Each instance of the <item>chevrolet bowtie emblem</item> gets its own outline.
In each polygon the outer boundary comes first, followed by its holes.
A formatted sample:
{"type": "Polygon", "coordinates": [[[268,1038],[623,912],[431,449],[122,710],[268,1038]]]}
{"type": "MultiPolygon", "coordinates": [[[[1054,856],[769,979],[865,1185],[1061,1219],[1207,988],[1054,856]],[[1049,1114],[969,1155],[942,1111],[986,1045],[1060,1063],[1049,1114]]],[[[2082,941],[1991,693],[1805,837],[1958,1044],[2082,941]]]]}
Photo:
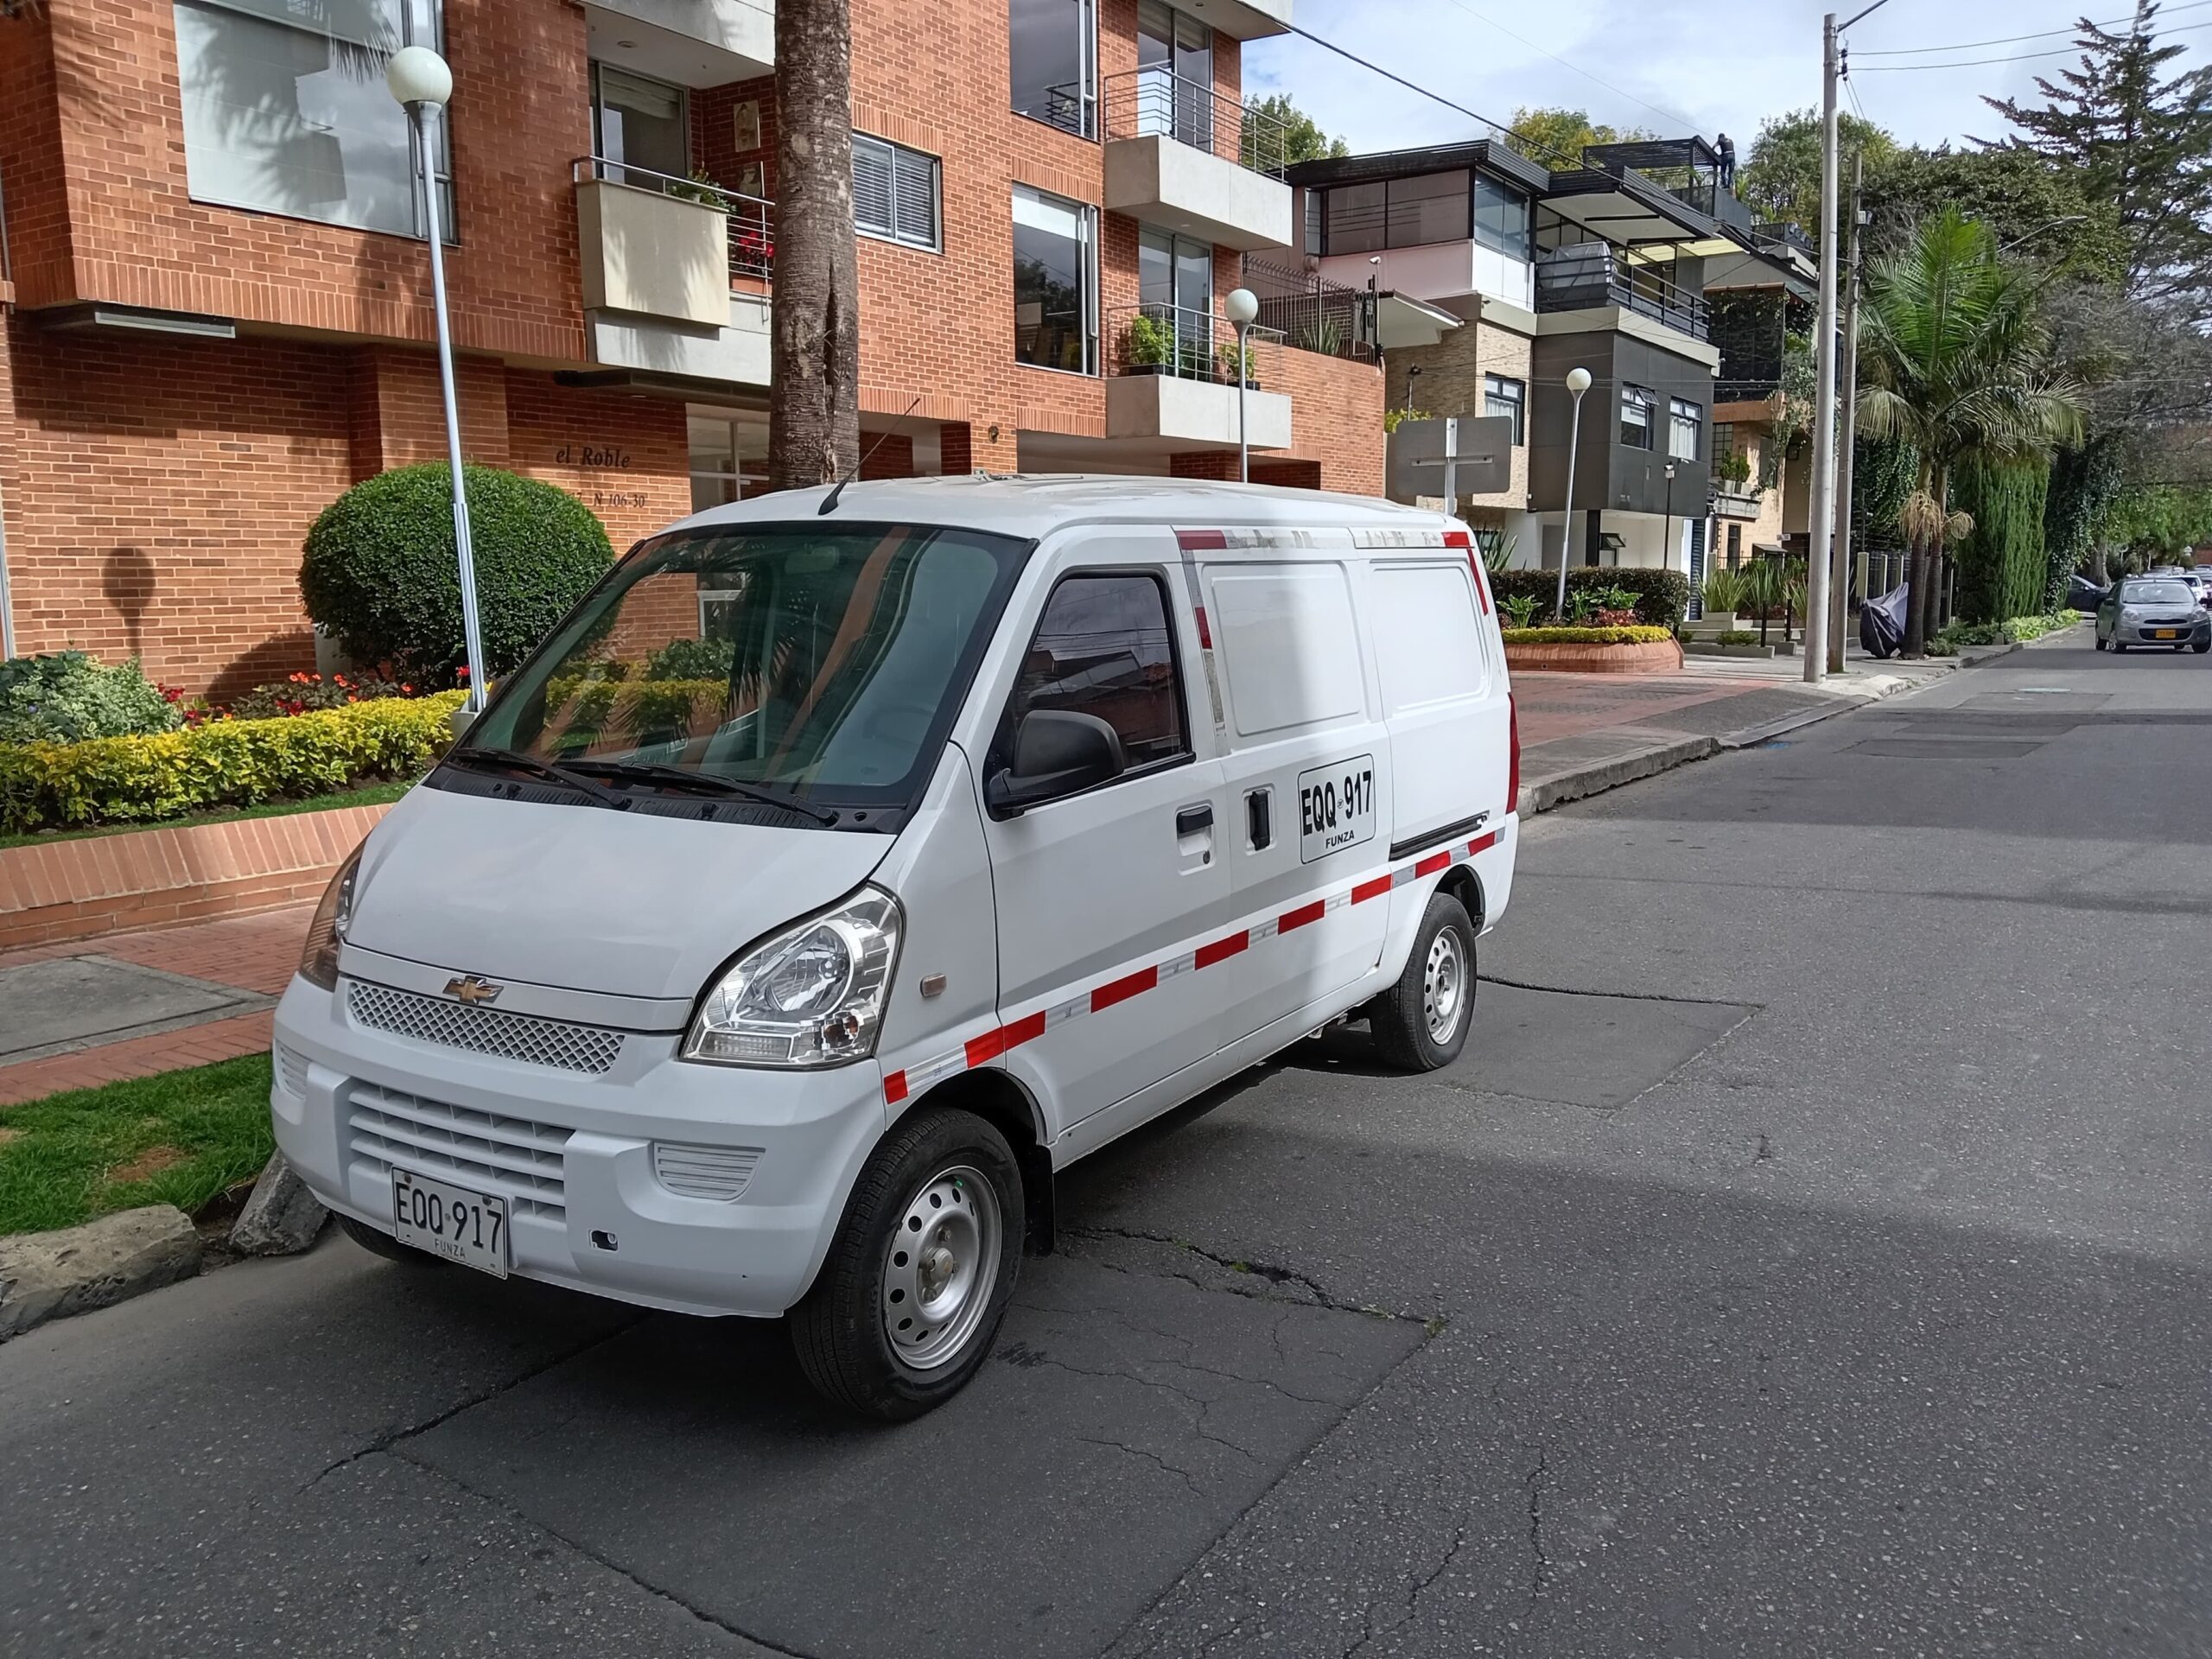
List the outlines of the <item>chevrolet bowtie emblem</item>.
{"type": "Polygon", "coordinates": [[[505,989],[505,985],[486,981],[479,976],[473,974],[451,979],[445,987],[446,995],[470,1006],[494,1002],[505,989]]]}

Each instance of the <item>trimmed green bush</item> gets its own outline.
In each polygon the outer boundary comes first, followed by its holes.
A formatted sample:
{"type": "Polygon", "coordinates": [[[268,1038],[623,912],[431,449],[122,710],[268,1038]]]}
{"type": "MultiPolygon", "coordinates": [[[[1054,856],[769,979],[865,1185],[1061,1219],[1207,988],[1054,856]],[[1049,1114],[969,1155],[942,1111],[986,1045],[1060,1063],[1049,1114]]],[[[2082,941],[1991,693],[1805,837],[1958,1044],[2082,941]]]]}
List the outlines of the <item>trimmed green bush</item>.
{"type": "MultiPolygon", "coordinates": [[[[307,537],[300,581],[308,613],[359,664],[389,664],[416,680],[451,685],[466,658],[448,469],[442,462],[396,468],[355,486],[323,511],[307,537]]],[[[579,499],[551,485],[493,467],[465,467],[486,671],[495,677],[510,672],[613,563],[604,525],[579,499]]]]}
{"type": "Polygon", "coordinates": [[[2050,474],[2049,463],[1994,466],[1967,459],[1954,472],[1949,505],[1971,515],[1974,528],[1955,549],[1958,571],[1957,600],[1960,617],[1967,622],[1996,622],[2036,612],[2044,603],[2050,568],[2044,534],[2044,518],[2050,474]]]}
{"type": "MultiPolygon", "coordinates": [[[[1689,594],[1688,578],[1681,572],[1658,569],[1580,567],[1569,569],[1567,579],[1571,604],[1573,594],[1585,590],[1599,592],[1616,588],[1635,593],[1637,614],[1642,624],[1669,628],[1678,625],[1686,614],[1689,594]]],[[[1558,572],[1554,570],[1510,570],[1491,577],[1492,588],[1502,604],[1510,596],[1533,595],[1546,612],[1551,608],[1557,594],[1558,572]]]]}
{"type": "Polygon", "coordinates": [[[367,780],[418,776],[451,741],[448,715],[464,699],[459,691],[417,698],[387,698],[282,718],[219,721],[160,734],[94,739],[79,742],[0,745],[0,835],[100,823],[156,823],[221,808],[333,792],[367,780]]]}
{"type": "Polygon", "coordinates": [[[166,732],[183,724],[182,711],[145,678],[137,658],[105,667],[82,651],[68,652],[0,661],[0,742],[73,742],[92,738],[166,732]]]}
{"type": "Polygon", "coordinates": [[[1673,639],[1672,632],[1665,627],[1645,626],[1550,626],[1503,629],[1503,639],[1507,645],[1561,644],[1615,645],[1656,643],[1673,639]]]}

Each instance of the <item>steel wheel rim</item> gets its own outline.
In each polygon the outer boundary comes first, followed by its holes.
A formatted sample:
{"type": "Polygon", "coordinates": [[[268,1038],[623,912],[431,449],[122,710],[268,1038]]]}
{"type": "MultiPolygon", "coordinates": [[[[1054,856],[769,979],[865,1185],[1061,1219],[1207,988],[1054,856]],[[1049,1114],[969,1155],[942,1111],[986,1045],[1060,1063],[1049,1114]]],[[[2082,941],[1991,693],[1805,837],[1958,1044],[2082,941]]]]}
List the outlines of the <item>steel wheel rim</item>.
{"type": "Polygon", "coordinates": [[[916,1187],[901,1212],[896,1230],[887,1246],[880,1294],[885,1332],[901,1363],[918,1372],[939,1369],[955,1361],[987,1314],[995,1282],[1001,1237],[1001,1211],[995,1189],[980,1170],[964,1164],[942,1169],[916,1187]]]}
{"type": "Polygon", "coordinates": [[[1441,1047],[1451,1040],[1464,1014],[1469,979],[1465,947],[1455,927],[1440,928],[1430,947],[1423,973],[1422,990],[1424,1014],[1431,1043],[1441,1047]]]}

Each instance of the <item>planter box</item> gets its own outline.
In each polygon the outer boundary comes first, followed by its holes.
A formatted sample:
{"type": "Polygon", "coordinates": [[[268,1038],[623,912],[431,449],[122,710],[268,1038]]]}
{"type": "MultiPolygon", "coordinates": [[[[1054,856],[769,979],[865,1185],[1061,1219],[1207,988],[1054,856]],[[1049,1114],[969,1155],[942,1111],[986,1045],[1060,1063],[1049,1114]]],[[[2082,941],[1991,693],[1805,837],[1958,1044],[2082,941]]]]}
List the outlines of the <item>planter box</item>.
{"type": "Polygon", "coordinates": [[[1679,671],[1683,660],[1682,647],[1672,639],[1646,643],[1612,645],[1571,644],[1506,645],[1508,668],[1519,671],[1600,673],[1656,673],[1679,671]]]}
{"type": "Polygon", "coordinates": [[[376,805],[181,827],[162,827],[0,849],[0,948],[86,939],[116,931],[165,926],[271,908],[319,897],[335,868],[389,810],[376,805]]]}

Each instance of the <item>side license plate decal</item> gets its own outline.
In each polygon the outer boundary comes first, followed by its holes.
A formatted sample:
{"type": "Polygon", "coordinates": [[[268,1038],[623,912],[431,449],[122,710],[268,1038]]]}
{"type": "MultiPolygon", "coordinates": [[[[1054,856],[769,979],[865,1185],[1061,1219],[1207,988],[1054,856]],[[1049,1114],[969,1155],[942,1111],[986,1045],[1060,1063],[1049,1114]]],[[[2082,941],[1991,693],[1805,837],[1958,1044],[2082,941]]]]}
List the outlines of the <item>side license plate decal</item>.
{"type": "Polygon", "coordinates": [[[1298,779],[1301,862],[1307,863],[1374,839],[1376,825],[1375,769],[1371,755],[1361,755],[1301,773],[1298,779]]]}

